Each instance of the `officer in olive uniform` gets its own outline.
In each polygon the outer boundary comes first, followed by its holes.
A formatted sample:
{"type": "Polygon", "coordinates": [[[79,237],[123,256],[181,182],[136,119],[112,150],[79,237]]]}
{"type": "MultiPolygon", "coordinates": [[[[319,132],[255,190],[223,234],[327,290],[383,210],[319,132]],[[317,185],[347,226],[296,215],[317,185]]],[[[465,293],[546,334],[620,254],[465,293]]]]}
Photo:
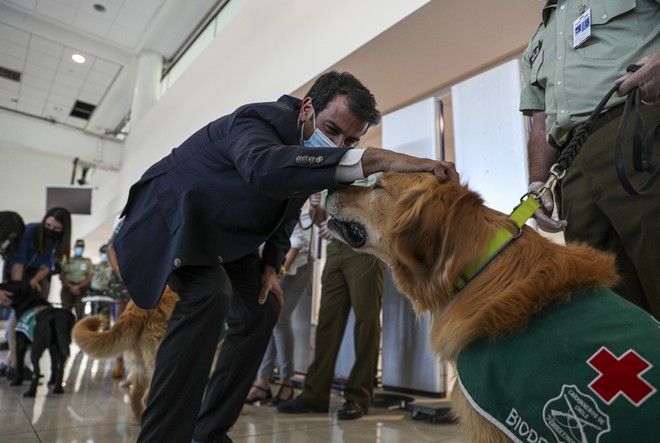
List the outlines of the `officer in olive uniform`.
{"type": "Polygon", "coordinates": [[[64,309],[69,310],[74,307],[77,319],[81,319],[83,315],[83,303],[81,300],[86,294],[89,288],[91,282],[94,269],[93,265],[90,259],[83,257],[85,244],[83,239],[79,239],[75,241],[74,252],[74,256],[62,265],[62,271],[60,276],[62,283],[61,298],[64,309]]]}
{"type": "MultiPolygon", "coordinates": [[[[522,56],[523,87],[519,110],[532,118],[532,129],[528,143],[531,189],[538,189],[549,176],[549,169],[570,139],[574,129],[589,117],[600,101],[616,82],[623,81],[618,91],[621,96],[639,84],[643,103],[639,110],[647,125],[655,126],[660,120],[658,89],[660,85],[660,2],[652,0],[623,1],[619,0],[561,0],[547,2],[543,10],[542,22],[522,56]],[[636,73],[624,75],[629,64],[643,65],[636,73]]],[[[614,144],[625,97],[615,95],[594,124],[592,133],[569,168],[560,185],[560,220],[551,219],[553,204],[549,193],[544,196],[546,211],[537,211],[536,218],[540,228],[553,233],[565,229],[566,241],[580,241],[615,254],[622,281],[616,289],[623,296],[660,318],[660,185],[656,185],[648,195],[632,196],[625,192],[617,178],[614,161],[614,144]]],[[[632,131],[628,130],[624,142],[624,158],[632,164],[632,131]]],[[[638,187],[649,174],[637,172],[628,165],[629,176],[638,187]]],[[[658,152],[657,139],[653,151],[658,152]]]]}

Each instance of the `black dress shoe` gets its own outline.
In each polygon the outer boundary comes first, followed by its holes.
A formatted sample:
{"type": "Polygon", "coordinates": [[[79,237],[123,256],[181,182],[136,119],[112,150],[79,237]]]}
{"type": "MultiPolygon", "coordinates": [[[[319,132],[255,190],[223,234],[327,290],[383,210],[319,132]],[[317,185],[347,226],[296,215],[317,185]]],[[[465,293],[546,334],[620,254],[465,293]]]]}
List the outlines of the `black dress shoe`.
{"type": "Polygon", "coordinates": [[[367,409],[363,407],[351,400],[349,400],[343,403],[342,408],[338,410],[337,415],[338,420],[352,420],[360,418],[367,413],[367,409]]]}
{"type": "Polygon", "coordinates": [[[293,414],[308,413],[328,413],[328,406],[319,406],[312,403],[304,399],[303,399],[301,395],[288,402],[280,403],[277,407],[278,412],[285,413],[293,414]]]}

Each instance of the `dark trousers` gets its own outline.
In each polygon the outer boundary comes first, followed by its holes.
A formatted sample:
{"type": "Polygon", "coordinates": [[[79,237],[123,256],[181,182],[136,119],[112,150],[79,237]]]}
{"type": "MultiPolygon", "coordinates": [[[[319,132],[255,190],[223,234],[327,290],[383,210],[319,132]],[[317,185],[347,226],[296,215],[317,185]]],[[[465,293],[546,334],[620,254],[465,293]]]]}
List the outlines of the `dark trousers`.
{"type": "MultiPolygon", "coordinates": [[[[568,222],[565,234],[566,242],[583,242],[602,250],[608,251],[615,255],[618,271],[622,279],[615,290],[625,298],[651,313],[656,319],[660,319],[660,183],[656,183],[649,194],[638,196],[628,195],[619,183],[614,164],[614,147],[619,121],[617,119],[606,124],[590,136],[567,171],[561,186],[561,214],[568,222]]],[[[623,148],[628,173],[637,187],[650,175],[634,171],[632,163],[632,128],[634,121],[629,121],[623,148]]],[[[642,105],[641,112],[647,125],[660,122],[660,108],[642,105]]],[[[657,152],[660,139],[656,139],[653,149],[657,152]]],[[[656,155],[654,162],[657,168],[659,160],[656,155]]]]}
{"type": "Polygon", "coordinates": [[[62,286],[60,295],[62,304],[64,309],[68,311],[74,309],[77,321],[78,320],[82,319],[84,311],[84,305],[81,299],[86,296],[88,291],[87,288],[82,289],[79,295],[75,295],[71,293],[64,283],[62,286]]]}
{"type": "Polygon", "coordinates": [[[262,270],[259,257],[255,254],[221,266],[203,267],[182,267],[171,273],[168,285],[181,296],[171,316],[165,337],[158,351],[147,407],[142,418],[143,422],[138,442],[190,442],[193,437],[201,442],[221,441],[222,437],[237,419],[251,385],[255,377],[278,316],[278,307],[272,294],[264,305],[258,305],[262,270]],[[220,353],[216,370],[208,380],[214,352],[225,318],[228,324],[228,331],[220,353]]]}

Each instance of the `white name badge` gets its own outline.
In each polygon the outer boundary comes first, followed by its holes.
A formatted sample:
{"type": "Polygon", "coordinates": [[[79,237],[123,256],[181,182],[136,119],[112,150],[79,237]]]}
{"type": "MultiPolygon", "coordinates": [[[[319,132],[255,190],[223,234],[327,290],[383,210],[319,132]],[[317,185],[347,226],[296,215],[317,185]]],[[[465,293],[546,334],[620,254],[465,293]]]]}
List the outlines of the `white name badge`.
{"type": "Polygon", "coordinates": [[[587,40],[591,35],[591,11],[592,10],[588,9],[578,17],[573,23],[573,48],[575,49],[587,40]]]}

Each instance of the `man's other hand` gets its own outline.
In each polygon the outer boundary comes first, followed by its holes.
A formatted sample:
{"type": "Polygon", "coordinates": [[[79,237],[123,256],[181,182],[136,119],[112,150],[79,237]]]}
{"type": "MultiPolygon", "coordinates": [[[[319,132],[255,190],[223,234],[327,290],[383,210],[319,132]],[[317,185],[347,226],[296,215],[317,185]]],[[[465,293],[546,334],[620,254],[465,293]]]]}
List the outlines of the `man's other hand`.
{"type": "Polygon", "coordinates": [[[262,287],[259,295],[258,302],[263,305],[266,301],[270,291],[275,295],[280,311],[284,308],[283,291],[280,286],[276,270],[271,266],[266,266],[262,276],[262,287]]]}

